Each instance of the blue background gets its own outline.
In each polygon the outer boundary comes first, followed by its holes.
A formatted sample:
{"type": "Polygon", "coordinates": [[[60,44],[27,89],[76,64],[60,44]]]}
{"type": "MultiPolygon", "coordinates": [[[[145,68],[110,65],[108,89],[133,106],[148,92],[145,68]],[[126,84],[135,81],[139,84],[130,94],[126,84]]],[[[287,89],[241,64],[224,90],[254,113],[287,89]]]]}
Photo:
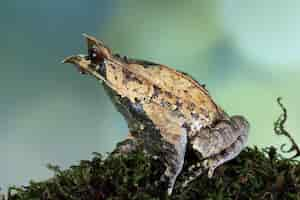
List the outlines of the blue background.
{"type": "Polygon", "coordinates": [[[51,0],[30,1],[4,0],[0,3],[0,151],[0,187],[5,190],[11,184],[26,184],[30,179],[42,180],[53,175],[45,167],[47,163],[57,164],[65,168],[82,159],[91,158],[91,152],[110,152],[116,143],[126,137],[128,131],[125,122],[113,107],[103,89],[93,78],[80,76],[71,65],[63,65],[59,62],[66,56],[86,52],[85,42],[81,34],[85,32],[105,41],[114,51],[127,56],[155,61],[189,73],[199,81],[206,84],[213,98],[230,114],[241,114],[246,116],[252,125],[249,146],[257,145],[261,147],[269,145],[278,145],[285,142],[284,138],[275,136],[273,132],[273,123],[281,111],[275,101],[277,96],[282,96],[289,113],[287,126],[300,144],[299,128],[298,124],[300,111],[299,103],[300,65],[300,1],[294,0],[281,1],[261,0],[244,1],[232,0],[219,1],[215,0],[182,1],[178,0],[166,1],[113,1],[79,0],[67,1],[51,0]]]}

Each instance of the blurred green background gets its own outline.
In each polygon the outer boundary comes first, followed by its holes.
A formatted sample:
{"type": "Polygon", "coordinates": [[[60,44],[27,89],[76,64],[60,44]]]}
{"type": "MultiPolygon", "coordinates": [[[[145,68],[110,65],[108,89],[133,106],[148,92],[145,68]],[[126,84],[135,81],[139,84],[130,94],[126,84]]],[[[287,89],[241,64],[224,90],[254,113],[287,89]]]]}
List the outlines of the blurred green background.
{"type": "Polygon", "coordinates": [[[81,34],[85,32],[105,41],[115,52],[132,57],[150,60],[165,64],[189,73],[199,81],[206,84],[212,96],[228,113],[245,115],[250,121],[252,126],[249,145],[263,146],[284,143],[284,139],[273,134],[273,123],[281,111],[275,103],[276,96],[282,96],[289,113],[287,126],[300,144],[298,118],[300,111],[299,103],[300,65],[300,1],[294,0],[279,1],[265,0],[239,1],[235,0],[161,1],[157,0],[147,1],[74,0],[70,1],[52,0],[30,1],[2,0],[0,4],[0,96],[0,186],[5,190],[7,186],[25,184],[31,179],[40,180],[48,177],[52,174],[44,167],[48,163],[57,164],[65,168],[82,159],[91,158],[91,152],[110,152],[115,144],[127,135],[127,127],[121,116],[113,107],[101,86],[93,78],[81,76],[71,65],[63,65],[59,62],[66,56],[79,53],[86,53],[85,43],[81,34]]]}

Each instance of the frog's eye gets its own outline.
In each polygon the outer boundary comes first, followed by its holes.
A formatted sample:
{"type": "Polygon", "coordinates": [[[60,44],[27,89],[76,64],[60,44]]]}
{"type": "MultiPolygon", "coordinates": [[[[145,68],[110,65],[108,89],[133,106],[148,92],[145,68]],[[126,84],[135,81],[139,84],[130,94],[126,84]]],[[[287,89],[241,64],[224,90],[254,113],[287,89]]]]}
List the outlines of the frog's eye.
{"type": "Polygon", "coordinates": [[[89,59],[90,59],[92,63],[97,64],[101,63],[102,61],[103,63],[103,56],[101,56],[97,48],[93,47],[91,48],[90,48],[88,53],[89,57],[89,59]]]}

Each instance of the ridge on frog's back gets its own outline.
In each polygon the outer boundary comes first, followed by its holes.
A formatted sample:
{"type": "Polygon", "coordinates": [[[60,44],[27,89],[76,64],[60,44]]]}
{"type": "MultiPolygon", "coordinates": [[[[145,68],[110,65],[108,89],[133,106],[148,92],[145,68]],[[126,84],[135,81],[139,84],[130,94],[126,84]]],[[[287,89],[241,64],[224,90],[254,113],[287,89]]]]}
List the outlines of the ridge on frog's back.
{"type": "Polygon", "coordinates": [[[223,117],[223,112],[214,102],[210,96],[207,90],[198,82],[186,73],[180,72],[167,66],[147,61],[126,58],[122,60],[127,63],[129,69],[135,72],[136,78],[140,80],[145,80],[144,85],[148,83],[154,87],[156,95],[161,94],[161,97],[166,96],[165,100],[170,97],[167,101],[174,106],[182,105],[182,107],[180,108],[185,115],[191,115],[191,113],[198,113],[203,115],[210,122],[208,123],[212,123],[218,118],[223,117]],[[172,95],[175,98],[171,98],[172,95]]]}

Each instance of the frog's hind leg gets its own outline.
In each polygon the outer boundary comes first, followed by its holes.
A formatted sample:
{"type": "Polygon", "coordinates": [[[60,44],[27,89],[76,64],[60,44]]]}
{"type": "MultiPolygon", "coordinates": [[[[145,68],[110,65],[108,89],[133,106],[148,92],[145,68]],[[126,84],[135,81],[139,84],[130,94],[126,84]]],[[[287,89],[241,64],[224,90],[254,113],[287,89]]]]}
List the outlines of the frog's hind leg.
{"type": "Polygon", "coordinates": [[[227,123],[227,125],[223,124],[223,122],[219,122],[221,123],[216,125],[217,130],[216,130],[218,134],[222,136],[225,140],[231,137],[225,136],[229,134],[237,136],[236,137],[236,138],[229,146],[225,148],[219,153],[209,158],[204,162],[205,168],[208,168],[208,176],[210,179],[213,175],[215,169],[219,166],[228,161],[233,159],[234,158],[242,151],[246,144],[248,139],[249,127],[250,129],[249,124],[247,120],[244,117],[240,116],[234,116],[232,117],[231,118],[231,123],[227,123]],[[219,129],[217,128],[220,127],[219,129]]]}
{"type": "Polygon", "coordinates": [[[211,178],[216,168],[226,162],[236,157],[241,151],[244,148],[248,138],[249,128],[249,124],[245,118],[241,116],[233,116],[230,121],[221,121],[216,124],[214,128],[206,128],[201,130],[196,136],[191,139],[192,149],[200,153],[204,160],[197,165],[192,167],[188,170],[193,171],[193,175],[190,176],[184,184],[184,186],[195,179],[200,175],[201,175],[204,169],[208,169],[208,177],[211,178]]]}

